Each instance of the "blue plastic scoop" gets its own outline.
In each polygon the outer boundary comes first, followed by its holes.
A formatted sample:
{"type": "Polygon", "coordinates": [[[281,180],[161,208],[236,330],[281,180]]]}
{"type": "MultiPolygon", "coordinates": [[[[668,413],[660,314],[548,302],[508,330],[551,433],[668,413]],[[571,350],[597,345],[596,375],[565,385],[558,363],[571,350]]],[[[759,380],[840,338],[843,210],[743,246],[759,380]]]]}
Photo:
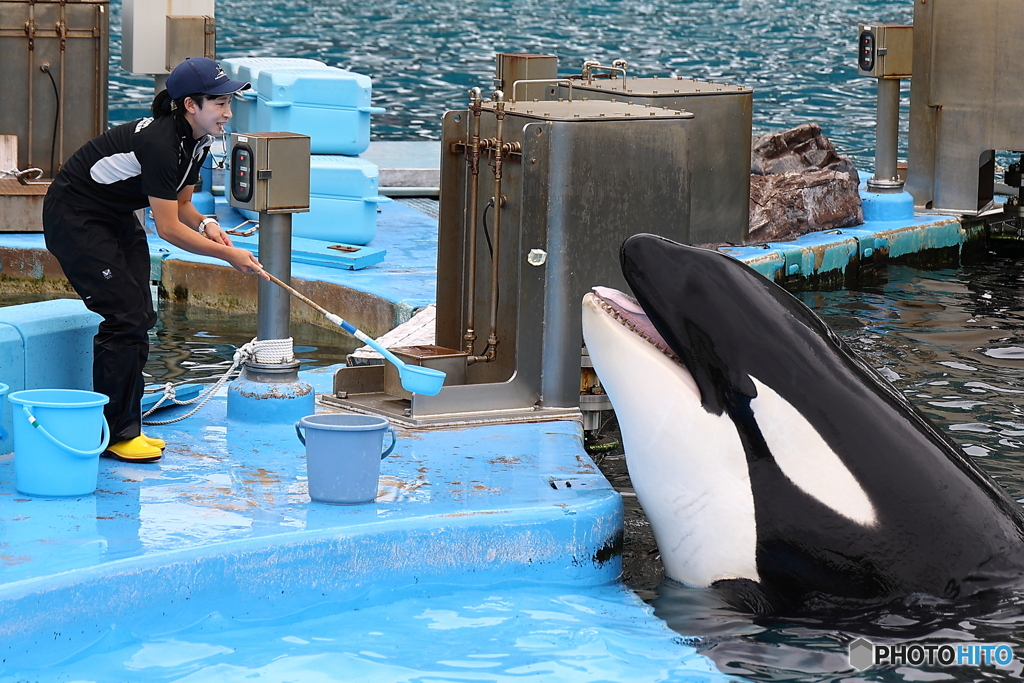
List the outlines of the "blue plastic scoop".
{"type": "Polygon", "coordinates": [[[331,313],[291,287],[269,273],[264,272],[271,281],[278,285],[300,300],[322,313],[326,318],[378,352],[397,367],[403,389],[412,393],[430,396],[437,395],[441,390],[447,374],[440,370],[407,364],[377,342],[338,315],[331,313]]]}

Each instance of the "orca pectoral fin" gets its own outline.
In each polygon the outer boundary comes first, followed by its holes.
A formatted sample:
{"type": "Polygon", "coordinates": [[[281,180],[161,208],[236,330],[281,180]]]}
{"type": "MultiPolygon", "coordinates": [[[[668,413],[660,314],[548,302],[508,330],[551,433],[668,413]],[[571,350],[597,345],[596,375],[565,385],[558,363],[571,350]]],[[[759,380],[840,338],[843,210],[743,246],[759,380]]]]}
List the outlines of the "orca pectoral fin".
{"type": "Polygon", "coordinates": [[[722,600],[732,608],[756,615],[764,615],[776,613],[781,608],[778,599],[771,598],[759,582],[748,579],[725,579],[713,583],[712,588],[718,593],[722,600]]]}

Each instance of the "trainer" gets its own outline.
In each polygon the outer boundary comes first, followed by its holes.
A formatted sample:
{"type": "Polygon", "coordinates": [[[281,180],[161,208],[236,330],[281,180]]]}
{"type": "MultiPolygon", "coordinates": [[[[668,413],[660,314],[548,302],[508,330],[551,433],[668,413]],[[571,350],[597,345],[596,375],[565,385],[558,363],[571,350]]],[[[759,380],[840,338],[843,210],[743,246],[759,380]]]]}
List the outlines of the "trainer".
{"type": "Polygon", "coordinates": [[[133,462],[152,462],[160,459],[165,442],[142,434],[140,403],[144,387],[143,371],[149,352],[148,332],[156,323],[150,288],[150,255],[145,232],[133,212],[149,205],[160,238],[195,254],[221,258],[242,273],[262,273],[261,265],[249,251],[234,247],[214,217],[202,216],[191,202],[193,188],[214,136],[223,135],[225,123],[232,117],[230,104],[235,92],[249,88],[251,84],[230,79],[213,59],[191,58],[178,65],[167,78],[166,87],[152,102],[152,115],[112,128],[79,148],[65,163],[52,182],[44,201],[43,220],[46,247],[58,260],[66,276],[87,307],[103,317],[94,340],[93,388],[110,399],[104,410],[111,436],[106,456],[133,462]]]}

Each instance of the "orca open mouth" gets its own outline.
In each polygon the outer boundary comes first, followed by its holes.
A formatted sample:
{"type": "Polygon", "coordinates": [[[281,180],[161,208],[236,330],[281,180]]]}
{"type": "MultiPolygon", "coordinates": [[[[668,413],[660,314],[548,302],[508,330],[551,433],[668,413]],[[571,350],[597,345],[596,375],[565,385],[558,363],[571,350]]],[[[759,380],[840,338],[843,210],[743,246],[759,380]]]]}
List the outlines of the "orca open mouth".
{"type": "Polygon", "coordinates": [[[592,288],[592,294],[600,307],[619,323],[650,343],[667,356],[677,363],[681,362],[677,355],[672,351],[664,339],[654,326],[649,317],[634,297],[612,288],[597,286],[592,288]]]}

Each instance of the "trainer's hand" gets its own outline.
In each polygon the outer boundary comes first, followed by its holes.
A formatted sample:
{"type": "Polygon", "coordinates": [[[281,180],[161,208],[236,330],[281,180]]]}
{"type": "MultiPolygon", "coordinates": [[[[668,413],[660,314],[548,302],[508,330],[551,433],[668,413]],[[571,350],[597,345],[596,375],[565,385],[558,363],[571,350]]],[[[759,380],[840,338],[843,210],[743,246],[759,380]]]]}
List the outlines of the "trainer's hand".
{"type": "Polygon", "coordinates": [[[221,227],[218,223],[209,223],[206,229],[206,238],[214,242],[228,246],[232,248],[233,244],[228,234],[221,227]]]}
{"type": "Polygon", "coordinates": [[[260,263],[252,253],[244,249],[231,247],[231,251],[223,258],[235,269],[245,273],[256,273],[266,280],[270,279],[260,263]]]}

